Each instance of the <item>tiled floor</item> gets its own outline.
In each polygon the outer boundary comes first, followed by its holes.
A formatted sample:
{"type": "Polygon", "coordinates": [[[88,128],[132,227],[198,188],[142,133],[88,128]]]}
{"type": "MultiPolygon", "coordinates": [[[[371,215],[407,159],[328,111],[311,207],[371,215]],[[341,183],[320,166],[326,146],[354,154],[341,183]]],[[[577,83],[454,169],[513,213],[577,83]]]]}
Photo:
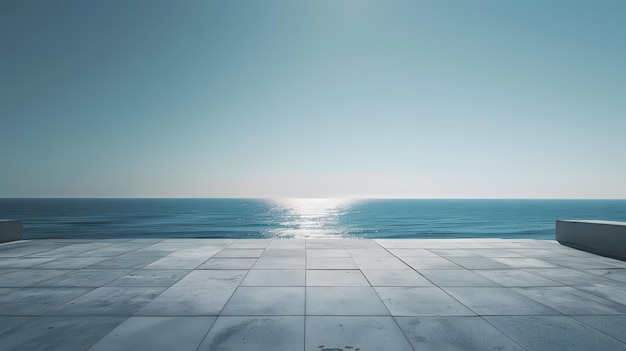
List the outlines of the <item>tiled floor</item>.
{"type": "Polygon", "coordinates": [[[128,239],[124,240],[33,240],[0,245],[0,350],[276,350],[323,351],[408,350],[626,350],[626,262],[606,258],[565,247],[553,241],[484,239],[408,240],[306,240],[128,239]]]}

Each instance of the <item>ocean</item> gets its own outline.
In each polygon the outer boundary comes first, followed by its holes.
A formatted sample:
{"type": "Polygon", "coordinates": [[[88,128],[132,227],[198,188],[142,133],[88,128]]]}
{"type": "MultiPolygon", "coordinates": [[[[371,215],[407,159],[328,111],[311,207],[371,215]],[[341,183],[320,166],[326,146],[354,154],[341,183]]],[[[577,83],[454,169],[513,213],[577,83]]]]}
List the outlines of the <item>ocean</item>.
{"type": "Polygon", "coordinates": [[[554,239],[556,219],[593,219],[626,221],[626,200],[534,200],[362,199],[358,200],[336,199],[286,199],[282,200],[248,199],[0,199],[0,219],[19,219],[24,221],[24,239],[63,238],[335,238],[474,238],[480,237],[554,239]]]}

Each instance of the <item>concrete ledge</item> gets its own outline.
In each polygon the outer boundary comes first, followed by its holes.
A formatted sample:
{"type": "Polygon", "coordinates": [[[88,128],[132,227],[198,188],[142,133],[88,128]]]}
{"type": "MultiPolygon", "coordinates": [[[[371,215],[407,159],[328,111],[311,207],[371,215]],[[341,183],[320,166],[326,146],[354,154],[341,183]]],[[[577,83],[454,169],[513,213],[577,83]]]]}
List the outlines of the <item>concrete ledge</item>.
{"type": "Polygon", "coordinates": [[[621,222],[590,220],[558,220],[556,223],[556,240],[563,245],[593,253],[622,260],[626,260],[626,222],[621,222]]]}
{"type": "Polygon", "coordinates": [[[14,220],[0,220],[0,243],[5,242],[13,241],[22,240],[23,235],[22,228],[22,221],[14,220]]]}

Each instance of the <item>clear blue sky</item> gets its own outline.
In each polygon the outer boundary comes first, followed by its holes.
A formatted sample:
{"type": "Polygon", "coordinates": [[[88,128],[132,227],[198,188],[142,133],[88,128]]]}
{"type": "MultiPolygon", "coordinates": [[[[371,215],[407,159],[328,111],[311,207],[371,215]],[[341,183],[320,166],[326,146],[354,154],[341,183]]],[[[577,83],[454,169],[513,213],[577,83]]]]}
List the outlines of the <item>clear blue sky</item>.
{"type": "Polygon", "coordinates": [[[626,198],[626,1],[522,0],[292,1],[193,1],[189,0],[35,1],[0,1],[0,197],[316,197],[519,198],[626,198]]]}

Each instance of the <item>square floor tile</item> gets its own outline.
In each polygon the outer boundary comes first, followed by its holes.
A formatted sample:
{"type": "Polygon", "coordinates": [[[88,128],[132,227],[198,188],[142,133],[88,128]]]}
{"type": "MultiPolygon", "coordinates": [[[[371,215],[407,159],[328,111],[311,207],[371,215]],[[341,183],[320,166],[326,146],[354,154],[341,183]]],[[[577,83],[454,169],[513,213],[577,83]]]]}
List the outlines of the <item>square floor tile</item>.
{"type": "Polygon", "coordinates": [[[351,257],[347,250],[343,249],[306,249],[306,258],[320,258],[341,257],[351,257]]]}
{"type": "Polygon", "coordinates": [[[211,287],[171,287],[166,290],[140,310],[136,315],[147,316],[215,316],[219,314],[233,293],[235,289],[234,287],[224,287],[215,286],[211,287]]]}
{"type": "Polygon", "coordinates": [[[376,291],[393,316],[473,316],[475,314],[442,290],[436,287],[375,287],[376,291]]]}
{"type": "Polygon", "coordinates": [[[588,325],[625,343],[626,343],[626,333],[624,332],[626,329],[626,315],[621,315],[619,316],[579,316],[573,317],[576,319],[588,325]]]}
{"type": "Polygon", "coordinates": [[[511,350],[522,351],[523,349],[512,341],[505,335],[479,317],[395,317],[398,324],[416,350],[463,350],[472,351],[495,350],[507,351],[511,350]]]}
{"type": "Polygon", "coordinates": [[[115,280],[108,284],[108,286],[159,286],[168,287],[175,283],[191,271],[189,270],[164,270],[143,269],[134,271],[115,280]]]}
{"type": "Polygon", "coordinates": [[[79,269],[81,270],[68,271],[68,273],[64,275],[55,277],[44,281],[38,284],[38,286],[55,287],[100,287],[133,271],[129,269],[79,269]]]}
{"type": "Polygon", "coordinates": [[[369,282],[364,277],[360,270],[307,270],[306,275],[306,285],[309,286],[370,286],[369,282]]]}
{"type": "Polygon", "coordinates": [[[36,317],[0,335],[0,350],[26,350],[30,351],[49,350],[85,350],[102,337],[108,333],[125,319],[125,317],[36,317]]]}
{"type": "Polygon", "coordinates": [[[451,286],[449,287],[460,286],[472,287],[489,286],[498,286],[498,284],[479,275],[470,270],[459,269],[461,270],[420,270],[419,272],[435,284],[442,287],[451,286]]]}
{"type": "Polygon", "coordinates": [[[590,293],[601,297],[621,304],[626,306],[626,284],[614,285],[593,284],[593,285],[578,287],[576,287],[580,289],[590,293]]]}
{"type": "Polygon", "coordinates": [[[412,269],[409,266],[400,260],[394,257],[354,257],[354,260],[360,269],[364,270],[371,269],[412,269]]]}
{"type": "Polygon", "coordinates": [[[306,315],[389,315],[389,312],[376,293],[371,287],[306,287],[306,315]]]}
{"type": "Polygon", "coordinates": [[[324,316],[307,316],[306,321],[306,345],[305,350],[315,350],[350,351],[354,350],[409,351],[413,350],[405,336],[393,319],[387,316],[336,316],[332,317],[324,316]]]}
{"type": "Polygon", "coordinates": [[[511,267],[501,262],[496,261],[495,258],[477,257],[445,257],[449,260],[459,265],[455,268],[462,268],[475,270],[490,269],[510,269],[511,267]]]}
{"type": "Polygon", "coordinates": [[[622,314],[626,315],[626,306],[602,298],[571,287],[536,287],[534,288],[519,288],[513,289],[517,292],[533,299],[562,313],[569,315],[601,315],[622,314]]]}
{"type": "Polygon", "coordinates": [[[510,269],[506,270],[477,270],[476,273],[503,286],[510,287],[526,287],[549,286],[561,286],[562,284],[536,275],[525,271],[514,269],[510,269]]]}
{"type": "Polygon", "coordinates": [[[28,287],[36,284],[51,278],[60,276],[71,272],[67,270],[55,270],[25,269],[21,269],[12,272],[3,274],[0,280],[0,287],[28,287]]]}
{"type": "Polygon", "coordinates": [[[492,316],[485,319],[528,351],[561,350],[565,351],[610,350],[626,350],[626,345],[572,318],[563,316],[492,316]]]}
{"type": "Polygon", "coordinates": [[[91,351],[127,350],[132,351],[137,350],[166,351],[175,350],[186,351],[184,350],[195,351],[214,322],[217,317],[130,317],[89,349],[91,351]]]}
{"type": "Polygon", "coordinates": [[[305,270],[251,270],[246,276],[244,280],[241,282],[241,286],[305,286],[305,270]]]}
{"type": "Polygon", "coordinates": [[[303,350],[304,345],[304,316],[282,316],[278,317],[262,316],[219,316],[202,343],[199,347],[198,351],[283,351],[303,350]]]}
{"type": "Polygon", "coordinates": [[[292,258],[270,257],[261,257],[256,263],[253,267],[253,269],[305,269],[305,258],[292,258]]]}
{"type": "Polygon", "coordinates": [[[50,311],[46,314],[58,316],[62,315],[83,316],[128,316],[132,315],[151,301],[165,289],[161,287],[100,287],[89,292],[73,300],[50,311]]]}
{"type": "Polygon", "coordinates": [[[224,249],[217,253],[212,257],[219,258],[258,258],[263,253],[263,249],[224,249]]]}
{"type": "Polygon", "coordinates": [[[174,286],[179,287],[215,287],[234,288],[238,286],[248,271],[246,270],[194,270],[178,281],[174,286]]]}
{"type": "Polygon", "coordinates": [[[211,258],[201,265],[195,269],[224,269],[247,270],[253,267],[257,260],[256,258],[249,259],[227,258],[223,259],[215,258],[211,258]]]}
{"type": "Polygon", "coordinates": [[[519,258],[513,257],[509,257],[505,258],[492,258],[497,261],[505,264],[511,267],[518,268],[559,268],[556,266],[548,262],[535,258],[523,257],[519,258]]]}
{"type": "Polygon", "coordinates": [[[459,301],[476,313],[480,315],[561,315],[561,313],[507,288],[489,287],[447,287],[443,289],[459,301]]]}
{"type": "Polygon", "coordinates": [[[358,269],[358,266],[352,258],[307,258],[306,263],[306,269],[338,269],[342,270],[349,269],[358,269]]]}
{"type": "Polygon", "coordinates": [[[304,315],[305,299],[305,287],[239,287],[235,292],[226,305],[220,314],[224,315],[304,315]]]}
{"type": "Polygon", "coordinates": [[[445,258],[439,257],[403,257],[404,262],[414,269],[418,270],[425,269],[461,269],[458,265],[445,258]]]}
{"type": "Polygon", "coordinates": [[[413,270],[407,270],[401,269],[399,270],[363,270],[363,273],[366,277],[371,285],[372,286],[432,286],[434,285],[421,275],[413,270]]]}
{"type": "Polygon", "coordinates": [[[82,288],[28,288],[24,289],[0,289],[0,315],[15,316],[22,315],[40,315],[53,308],[63,304],[84,294],[90,291],[90,289],[82,288]]]}
{"type": "Polygon", "coordinates": [[[147,269],[177,269],[190,270],[196,268],[205,262],[208,259],[204,257],[174,257],[168,256],[155,261],[142,268],[147,269]]]}

